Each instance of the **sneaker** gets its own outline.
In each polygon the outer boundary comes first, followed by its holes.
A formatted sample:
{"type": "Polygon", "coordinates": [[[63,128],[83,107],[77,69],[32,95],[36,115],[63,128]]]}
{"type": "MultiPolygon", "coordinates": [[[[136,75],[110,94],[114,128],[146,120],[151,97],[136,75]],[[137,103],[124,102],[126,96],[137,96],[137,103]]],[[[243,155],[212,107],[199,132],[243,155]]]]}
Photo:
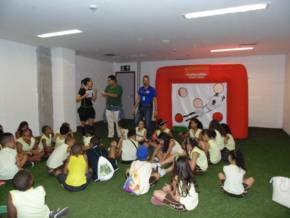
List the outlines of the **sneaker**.
{"type": "Polygon", "coordinates": [[[159,167],[158,170],[159,175],[160,173],[160,177],[162,177],[166,175],[166,170],[163,168],[159,167]]]}
{"type": "Polygon", "coordinates": [[[152,165],[152,169],[156,171],[157,171],[157,169],[161,167],[160,163],[158,162],[156,163],[151,163],[152,165]]]}
{"type": "Polygon", "coordinates": [[[65,216],[69,213],[69,209],[68,207],[64,207],[66,208],[58,209],[55,211],[51,211],[49,215],[49,218],[60,218],[65,216]]]}
{"type": "Polygon", "coordinates": [[[101,179],[97,178],[92,181],[96,182],[100,182],[100,180],[101,179]]]}

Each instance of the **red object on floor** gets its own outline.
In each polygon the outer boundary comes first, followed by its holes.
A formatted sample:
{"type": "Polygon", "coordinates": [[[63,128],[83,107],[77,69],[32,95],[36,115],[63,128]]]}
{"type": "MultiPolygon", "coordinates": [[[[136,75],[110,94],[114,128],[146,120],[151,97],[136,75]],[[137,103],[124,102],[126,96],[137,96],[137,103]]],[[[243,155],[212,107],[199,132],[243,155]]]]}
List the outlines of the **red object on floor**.
{"type": "Polygon", "coordinates": [[[0,180],[0,186],[2,186],[6,184],[6,182],[2,180],[0,180]]]}
{"type": "Polygon", "coordinates": [[[158,108],[158,117],[168,121],[168,127],[172,128],[172,119],[180,118],[172,114],[172,84],[177,83],[195,84],[206,83],[227,83],[227,118],[226,116],[227,123],[231,129],[234,137],[240,139],[248,138],[248,80],[246,68],[240,64],[210,64],[208,65],[190,65],[176,66],[162,67],[157,70],[156,79],[156,84],[158,108]]]}

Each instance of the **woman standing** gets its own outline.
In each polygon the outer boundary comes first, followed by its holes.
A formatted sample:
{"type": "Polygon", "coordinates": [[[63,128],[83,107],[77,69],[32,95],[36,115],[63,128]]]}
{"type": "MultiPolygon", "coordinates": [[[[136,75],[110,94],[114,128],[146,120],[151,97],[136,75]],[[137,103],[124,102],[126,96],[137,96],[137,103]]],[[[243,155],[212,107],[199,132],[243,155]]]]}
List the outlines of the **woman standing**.
{"type": "Polygon", "coordinates": [[[93,126],[95,119],[95,111],[93,107],[93,103],[96,99],[97,97],[96,92],[92,89],[93,87],[93,82],[91,78],[86,78],[81,81],[81,87],[76,98],[76,101],[81,103],[81,104],[78,110],[79,116],[81,122],[81,126],[83,127],[86,125],[93,126]]]}

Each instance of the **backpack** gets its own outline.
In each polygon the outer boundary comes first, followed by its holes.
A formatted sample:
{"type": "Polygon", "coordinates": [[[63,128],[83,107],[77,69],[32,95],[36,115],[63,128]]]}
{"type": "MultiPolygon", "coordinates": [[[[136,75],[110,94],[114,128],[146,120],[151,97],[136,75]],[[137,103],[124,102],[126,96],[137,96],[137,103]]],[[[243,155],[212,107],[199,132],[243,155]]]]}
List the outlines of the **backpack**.
{"type": "Polygon", "coordinates": [[[109,160],[102,156],[100,156],[98,162],[98,179],[100,179],[100,181],[105,181],[109,180],[113,177],[114,173],[114,169],[112,165],[109,160]]]}
{"type": "Polygon", "coordinates": [[[272,200],[286,207],[290,208],[290,178],[278,176],[274,177],[272,177],[270,181],[273,185],[273,191],[272,200]]]}

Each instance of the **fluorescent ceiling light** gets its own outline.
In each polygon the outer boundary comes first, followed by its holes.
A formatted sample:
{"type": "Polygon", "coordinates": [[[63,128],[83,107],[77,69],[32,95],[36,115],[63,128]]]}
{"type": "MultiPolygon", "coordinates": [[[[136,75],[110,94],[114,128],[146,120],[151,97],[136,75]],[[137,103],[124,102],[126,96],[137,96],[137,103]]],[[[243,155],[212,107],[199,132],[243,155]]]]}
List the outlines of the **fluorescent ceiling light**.
{"type": "Polygon", "coordinates": [[[37,35],[37,37],[44,38],[46,38],[60,36],[73,34],[82,33],[82,31],[77,29],[71,29],[73,30],[68,30],[56,32],[41,34],[42,35],[37,35]]]}
{"type": "Polygon", "coordinates": [[[219,49],[214,49],[209,51],[213,53],[220,52],[224,52],[237,51],[252,50],[255,48],[253,47],[235,47],[237,48],[233,48],[219,49]]]}
{"type": "Polygon", "coordinates": [[[250,11],[266,9],[267,8],[269,4],[267,3],[262,3],[258,4],[244,5],[241,6],[233,7],[218,9],[202,11],[190,13],[185,14],[184,17],[186,19],[198,18],[205,17],[220,15],[235,13],[246,12],[250,11]]]}

